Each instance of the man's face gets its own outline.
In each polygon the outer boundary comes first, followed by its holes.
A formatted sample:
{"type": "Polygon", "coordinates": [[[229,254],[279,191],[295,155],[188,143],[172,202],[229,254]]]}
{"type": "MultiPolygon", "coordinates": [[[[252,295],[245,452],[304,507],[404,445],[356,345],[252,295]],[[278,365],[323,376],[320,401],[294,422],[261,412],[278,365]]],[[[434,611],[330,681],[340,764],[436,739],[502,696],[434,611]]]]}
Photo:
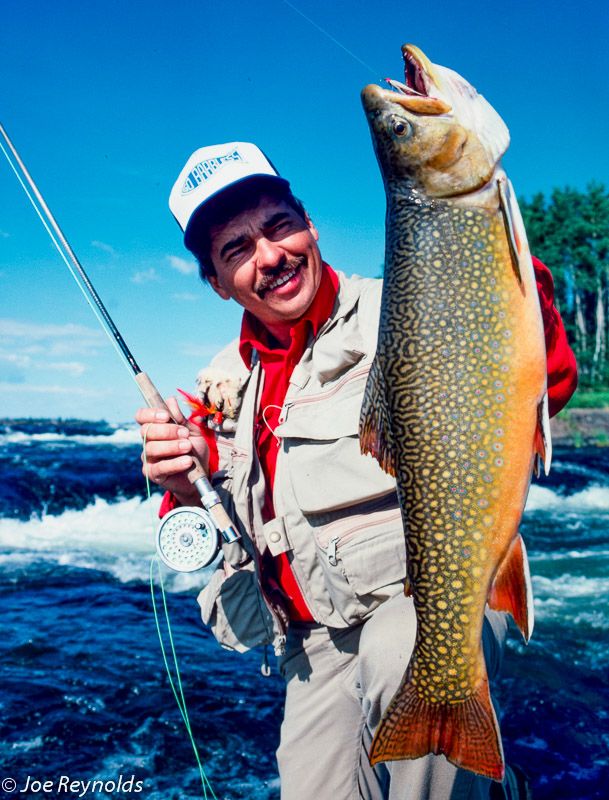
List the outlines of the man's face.
{"type": "Polygon", "coordinates": [[[223,225],[212,227],[210,255],[217,274],[210,282],[215,291],[224,299],[232,298],[270,328],[295,321],[306,312],[314,298],[321,280],[322,261],[317,242],[319,234],[309,219],[305,221],[284,201],[262,194],[258,206],[239,214],[223,225]]]}

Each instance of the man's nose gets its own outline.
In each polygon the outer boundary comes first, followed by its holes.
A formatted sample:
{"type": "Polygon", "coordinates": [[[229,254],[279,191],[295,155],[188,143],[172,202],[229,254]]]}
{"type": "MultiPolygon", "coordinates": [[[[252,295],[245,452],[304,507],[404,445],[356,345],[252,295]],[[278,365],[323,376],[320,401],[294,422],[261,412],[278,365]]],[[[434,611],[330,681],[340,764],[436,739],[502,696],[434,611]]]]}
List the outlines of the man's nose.
{"type": "Polygon", "coordinates": [[[261,237],[258,241],[257,248],[257,252],[258,266],[264,268],[273,268],[281,265],[286,259],[285,253],[282,247],[277,243],[270,240],[265,237],[261,237]]]}

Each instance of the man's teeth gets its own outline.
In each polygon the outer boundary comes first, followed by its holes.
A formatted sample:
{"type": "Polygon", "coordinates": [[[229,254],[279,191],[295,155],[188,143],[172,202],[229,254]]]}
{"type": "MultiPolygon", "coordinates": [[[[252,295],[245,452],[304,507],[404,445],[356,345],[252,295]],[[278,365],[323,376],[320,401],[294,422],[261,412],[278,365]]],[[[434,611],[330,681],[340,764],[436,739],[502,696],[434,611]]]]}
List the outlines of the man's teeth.
{"type": "Polygon", "coordinates": [[[296,269],[292,269],[287,273],[285,273],[268,286],[266,290],[273,290],[284,284],[296,275],[296,269]]]}

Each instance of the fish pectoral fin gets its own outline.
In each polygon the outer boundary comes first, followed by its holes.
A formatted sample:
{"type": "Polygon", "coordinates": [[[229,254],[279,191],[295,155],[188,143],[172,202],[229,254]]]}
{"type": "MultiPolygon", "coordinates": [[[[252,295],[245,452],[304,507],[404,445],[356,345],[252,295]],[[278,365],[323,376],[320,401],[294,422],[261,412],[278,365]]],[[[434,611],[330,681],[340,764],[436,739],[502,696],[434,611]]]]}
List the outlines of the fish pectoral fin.
{"type": "Polygon", "coordinates": [[[508,244],[513,270],[520,286],[523,287],[523,281],[520,263],[521,253],[521,244],[515,226],[508,193],[510,191],[506,177],[499,177],[497,181],[499,199],[499,203],[507,235],[508,244]]]}
{"type": "Polygon", "coordinates": [[[396,461],[395,450],[391,430],[391,425],[384,379],[377,357],[372,364],[368,377],[361,409],[359,426],[360,448],[363,454],[371,454],[379,463],[382,469],[392,476],[396,476],[396,461]]]}
{"type": "Polygon", "coordinates": [[[369,756],[371,765],[384,761],[420,758],[430,753],[444,754],[448,760],[455,765],[500,782],[504,775],[504,759],[498,723],[491,703],[487,678],[481,681],[476,691],[466,700],[456,703],[430,702],[420,695],[410,678],[409,669],[402,683],[386,711],[374,736],[369,756]]]}
{"type": "Polygon", "coordinates": [[[521,632],[525,641],[528,642],[533,631],[534,621],[534,611],[531,579],[526,548],[522,538],[519,533],[513,540],[505,556],[499,565],[489,594],[488,603],[491,609],[510,613],[521,632]]]}
{"type": "MultiPolygon", "coordinates": [[[[546,392],[538,406],[537,413],[537,427],[535,437],[534,451],[543,462],[545,475],[549,475],[552,457],[552,444],[550,420],[549,413],[548,396],[546,392]]],[[[536,476],[539,477],[540,472],[538,460],[536,468],[536,476]]]]}

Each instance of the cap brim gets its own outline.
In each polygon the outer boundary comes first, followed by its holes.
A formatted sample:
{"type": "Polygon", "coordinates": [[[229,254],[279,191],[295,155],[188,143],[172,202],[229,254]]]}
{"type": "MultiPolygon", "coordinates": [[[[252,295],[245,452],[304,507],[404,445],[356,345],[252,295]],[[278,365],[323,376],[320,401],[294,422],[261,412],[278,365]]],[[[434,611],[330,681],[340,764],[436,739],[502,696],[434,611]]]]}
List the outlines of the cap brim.
{"type": "Polygon", "coordinates": [[[228,185],[223,187],[213,194],[209,196],[198,206],[194,210],[191,215],[184,232],[184,244],[189,250],[192,240],[194,231],[205,219],[205,214],[213,204],[215,200],[239,185],[252,181],[259,182],[261,185],[267,183],[280,184],[289,188],[289,182],[278,175],[271,175],[265,173],[247,175],[241,178],[228,185]]]}

